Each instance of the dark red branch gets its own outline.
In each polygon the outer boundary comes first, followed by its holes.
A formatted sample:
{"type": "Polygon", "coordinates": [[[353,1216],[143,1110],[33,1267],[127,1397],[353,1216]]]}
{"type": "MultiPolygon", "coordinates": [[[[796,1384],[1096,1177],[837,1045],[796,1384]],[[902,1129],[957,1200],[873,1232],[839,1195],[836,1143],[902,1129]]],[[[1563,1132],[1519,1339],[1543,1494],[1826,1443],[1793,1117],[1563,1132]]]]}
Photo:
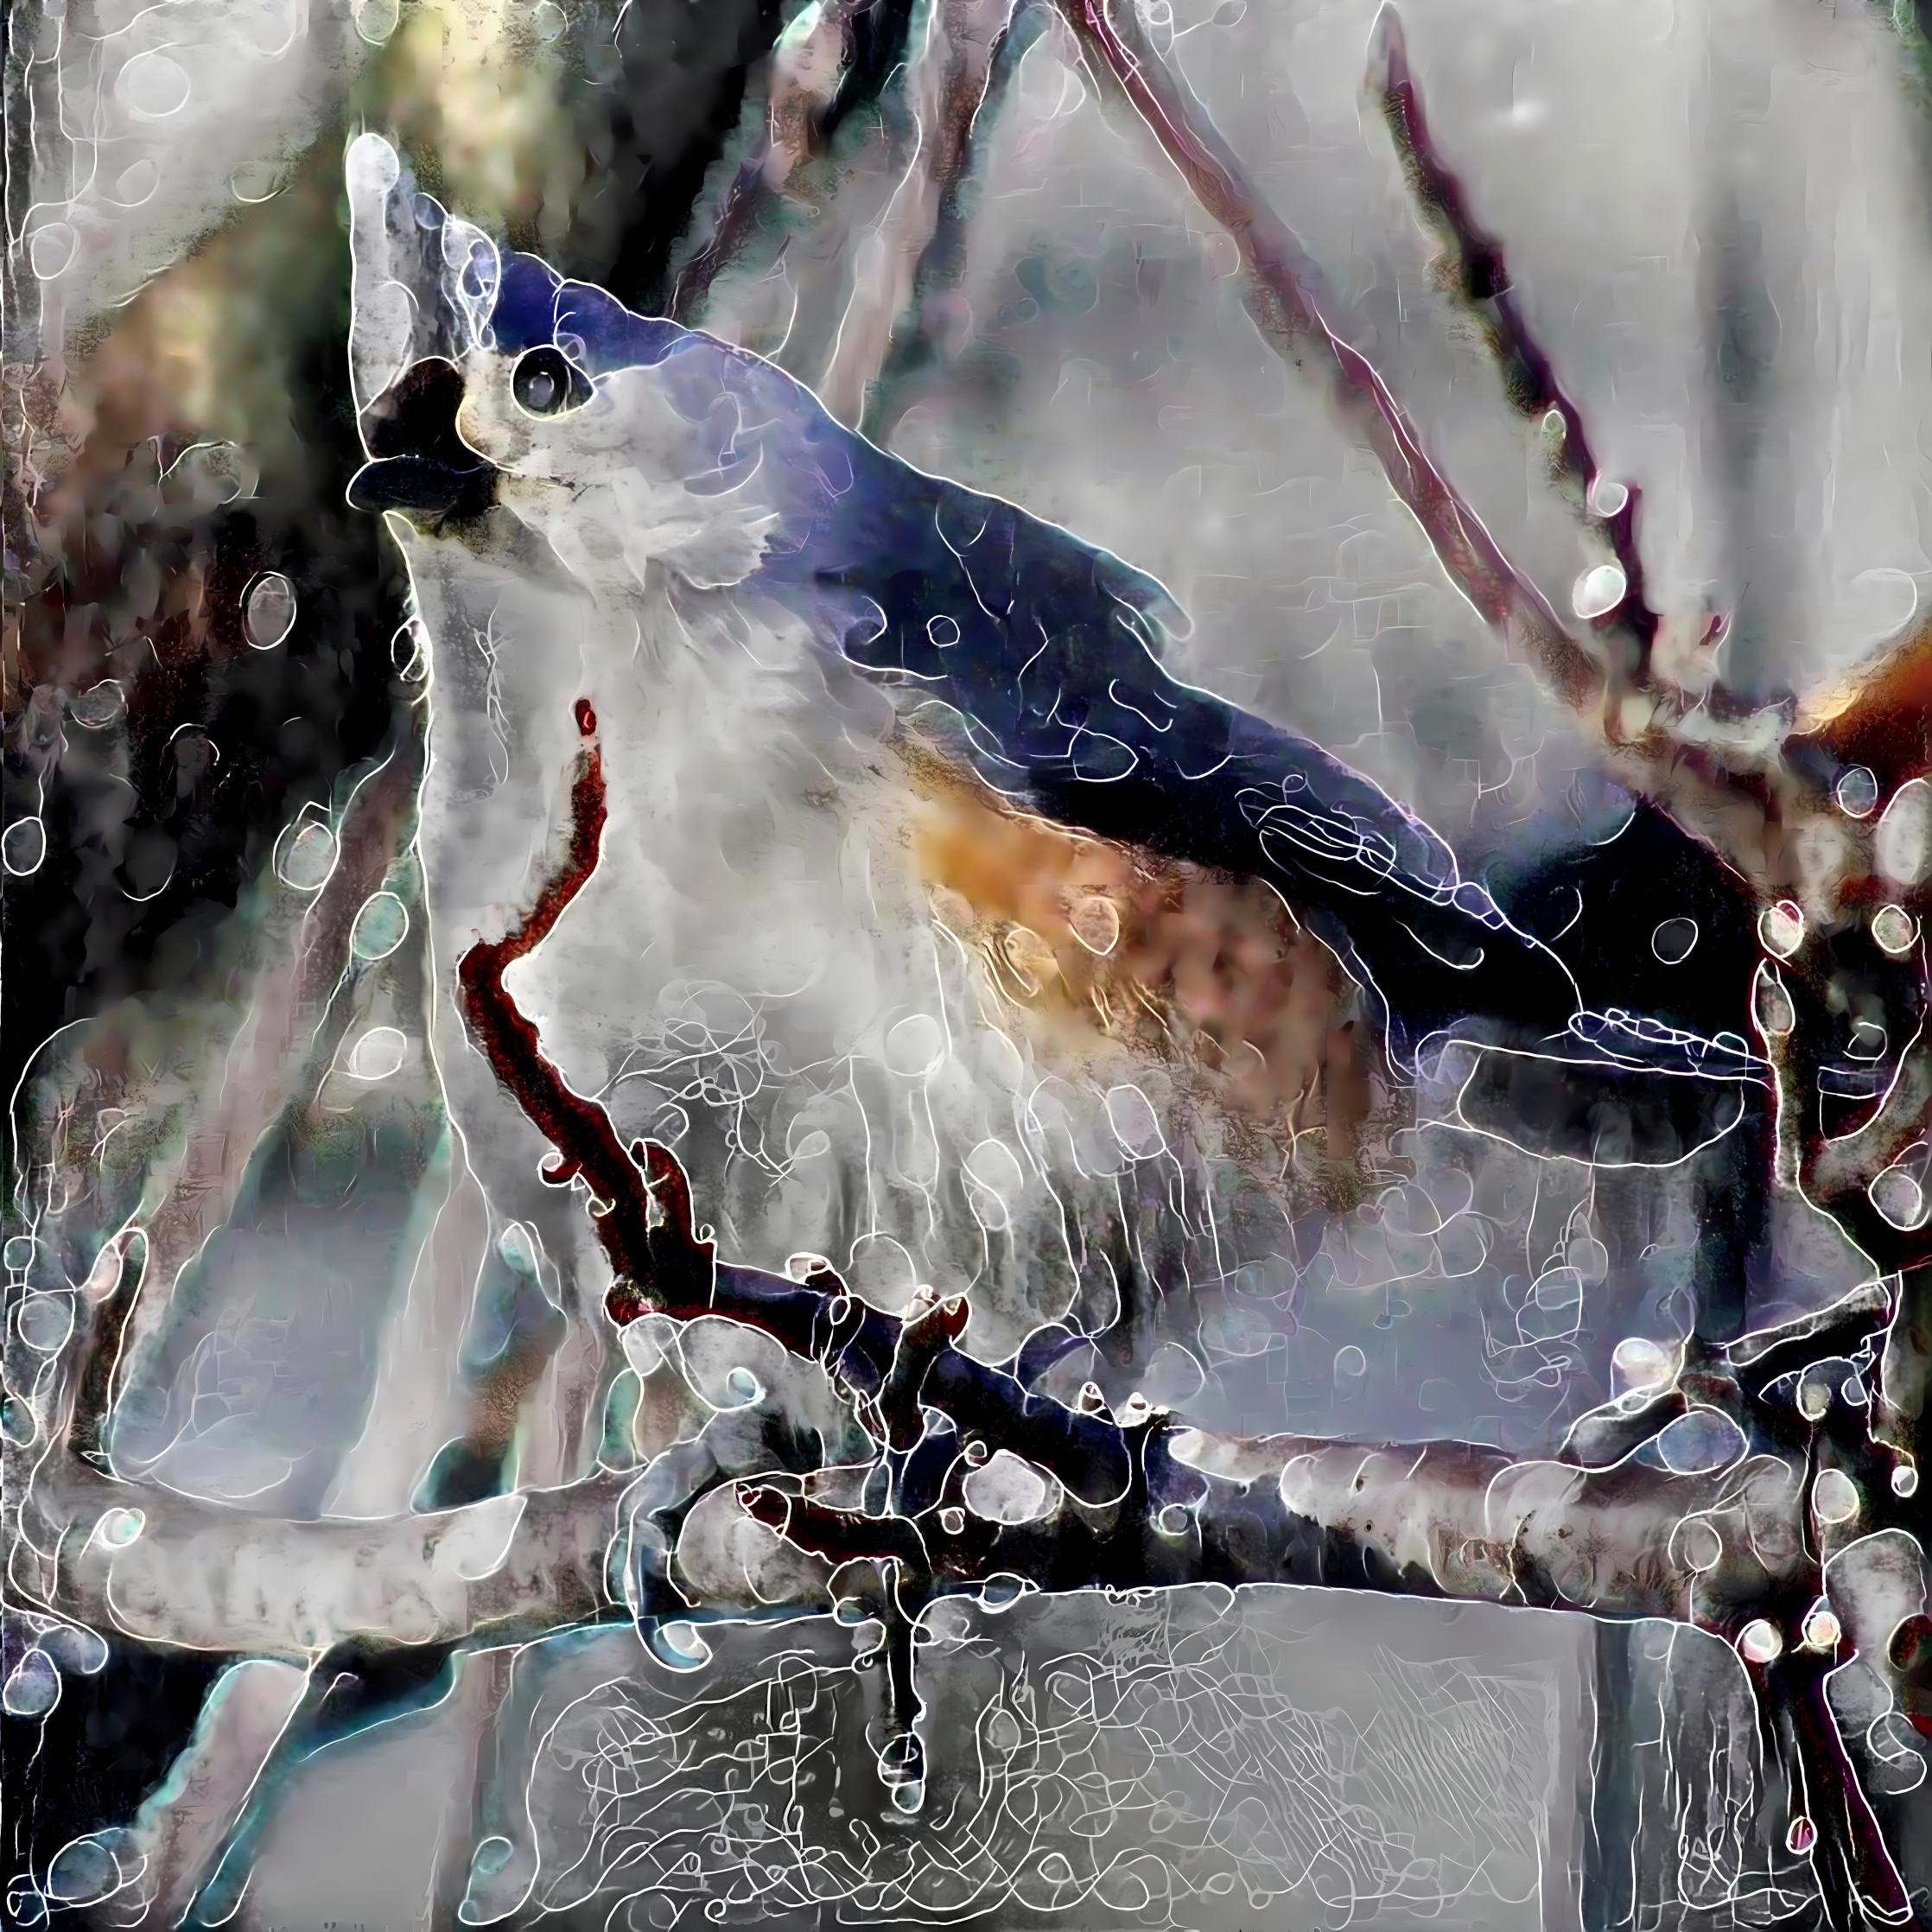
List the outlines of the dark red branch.
{"type": "Polygon", "coordinates": [[[607,814],[592,709],[580,701],[576,720],[585,742],[571,794],[571,819],[565,863],[539,893],[533,911],[504,939],[472,946],[457,966],[462,1007],[473,1036],[509,1093],[557,1151],[545,1178],[560,1185],[581,1179],[589,1191],[595,1228],[615,1275],[605,1305],[619,1326],[653,1312],[683,1319],[714,1313],[765,1331],[797,1356],[817,1360],[861,1396],[887,1399],[895,1440],[917,1441],[921,1405],[945,1413],[961,1431],[1001,1443],[1052,1472],[1074,1495],[1103,1504],[1125,1492],[1131,1459],[1119,1428],[1028,1392],[1011,1376],[962,1353],[953,1345],[964,1324],[964,1303],[942,1304],[905,1323],[850,1296],[829,1269],[800,1282],[751,1268],[717,1265],[713,1243],[696,1237],[686,1176],[669,1148],[641,1140],[626,1151],[603,1106],[574,1092],[543,1052],[539,1034],[503,986],[503,973],[541,943],[595,870],[607,814]]]}
{"type": "Polygon", "coordinates": [[[595,871],[607,813],[594,709],[580,699],[575,714],[584,744],[571,793],[571,814],[565,863],[542,887],[531,912],[501,940],[479,943],[464,954],[456,969],[462,1008],[474,1041],[522,1109],[558,1152],[544,1178],[559,1185],[581,1179],[589,1189],[600,1237],[619,1277],[634,1280],[647,1274],[660,1249],[668,1261],[670,1242],[653,1240],[648,1189],[602,1107],[575,1093],[543,1052],[536,1026],[522,1014],[503,985],[504,972],[541,944],[595,871]]]}

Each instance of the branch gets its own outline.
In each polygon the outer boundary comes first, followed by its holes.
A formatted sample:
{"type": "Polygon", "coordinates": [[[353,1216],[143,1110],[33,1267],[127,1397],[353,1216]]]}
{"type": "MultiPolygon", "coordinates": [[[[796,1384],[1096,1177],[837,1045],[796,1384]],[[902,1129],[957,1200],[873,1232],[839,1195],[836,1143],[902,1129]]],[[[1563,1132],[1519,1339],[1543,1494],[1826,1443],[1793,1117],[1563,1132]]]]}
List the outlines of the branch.
{"type": "Polygon", "coordinates": [[[719,275],[738,260],[762,219],[772,212],[799,169],[821,150],[824,119],[850,58],[853,22],[860,0],[830,0],[802,16],[773,49],[764,130],[728,187],[710,233],[688,259],[677,275],[668,311],[674,319],[687,323],[703,315],[719,275]]]}
{"type": "Polygon", "coordinates": [[[1187,87],[1145,40],[1131,8],[1105,0],[1058,0],[1091,71],[1120,88],[1207,213],[1235,239],[1246,270],[1247,306],[1265,342],[1290,365],[1315,372],[1326,383],[1338,417],[1376,454],[1397,497],[1415,518],[1451,581],[1487,623],[1530,655],[1565,699],[1579,710],[1605,688],[1604,666],[1571,637],[1540,592],[1503,552],[1474,511],[1429,458],[1415,429],[1373,364],[1339,334],[1323,314],[1314,264],[1296,237],[1252,184],[1187,87]]]}
{"type": "MultiPolygon", "coordinates": [[[[581,745],[562,863],[509,935],[471,948],[457,968],[465,1017],[500,1080],[557,1150],[550,1179],[583,1185],[614,1276],[605,1306],[613,1322],[716,1316],[762,1332],[831,1377],[872,1437],[887,1482],[883,1511],[856,1511],[759,1479],[738,1492],[749,1516],[839,1568],[779,1613],[820,1612],[842,1592],[880,1624],[889,1707],[880,1768],[901,1808],[916,1810],[925,1790],[916,1629],[925,1605],[952,1592],[1300,1583],[1535,1606],[1609,1618],[1668,1617],[1735,1645],[1790,1776],[1808,1793],[1818,1878],[1835,1922],[1909,1909],[1821,1694],[1858,1606],[1821,1622],[1833,1557],[1865,1535],[1915,1525],[1916,1420],[1892,1376],[1886,1323],[1923,1322],[1918,1303],[1875,1294],[1722,1350],[1689,1344],[1675,1376],[1584,1419],[1560,1457],[1522,1463],[1497,1449],[1442,1443],[1375,1448],[1293,1436],[1231,1441],[1134,1398],[1115,1416],[1094,1390],[1071,1406],[1031,1391],[1020,1372],[963,1353],[963,1303],[925,1298],[902,1320],[862,1303],[824,1266],[798,1278],[723,1263],[696,1226],[687,1179],[670,1150],[644,1141],[626,1150],[602,1106],[572,1092],[502,983],[506,969],[546,938],[598,865],[606,810],[595,715],[577,705],[581,745]],[[1046,1479],[1039,1507],[1018,1522],[974,1506],[974,1480],[1001,1450],[1046,1479]],[[1885,1401],[1861,1401],[1884,1346],[1885,1401]]],[[[378,1522],[279,1522],[110,1477],[88,1459],[111,1383],[104,1365],[134,1280],[123,1249],[96,1271],[93,1300],[35,1389],[71,1392],[31,1445],[10,1446],[10,1494],[25,1495],[13,1588],[54,1614],[148,1639],[310,1660],[372,1643],[425,1651],[471,1641],[515,1642],[614,1611],[607,1566],[630,1477],[605,1470],[566,1488],[378,1522]]],[[[661,1458],[674,1490],[717,1486],[716,1462],[661,1458]]],[[[278,1750],[299,1756],[328,1721],[325,1695],[278,1750]]],[[[1916,1651],[1869,1662],[1897,1687],[1916,1684],[1916,1651]]]]}
{"type": "Polygon", "coordinates": [[[952,328],[966,321],[967,310],[956,297],[968,265],[971,192],[985,137],[982,129],[997,117],[1016,80],[1020,66],[1050,17],[1042,0],[954,0],[939,9],[945,52],[934,124],[918,160],[924,173],[916,264],[867,396],[861,425],[866,435],[883,448],[912,399],[910,385],[945,358],[952,328]]]}
{"type": "Polygon", "coordinates": [[[1602,477],[1580,410],[1563,389],[1520,308],[1501,242],[1478,225],[1461,182],[1447,164],[1429,127],[1419,85],[1408,65],[1405,35],[1394,6],[1385,4],[1378,15],[1371,41],[1370,72],[1409,185],[1425,219],[1444,245],[1446,277],[1459,300],[1475,315],[1501,374],[1507,399],[1519,416],[1543,423],[1554,416],[1557,433],[1548,437],[1549,465],[1567,500],[1593,537],[1607,546],[1622,588],[1616,595],[1606,586],[1597,622],[1601,634],[1626,631],[1634,647],[1632,662],[1610,664],[1614,681],[1645,686],[1659,619],[1647,601],[1634,531],[1640,493],[1602,477]],[[1600,505],[1606,484],[1618,499],[1607,514],[1600,505]]]}
{"type": "MultiPolygon", "coordinates": [[[[876,1441],[891,1480],[883,1513],[842,1507],[753,1480],[737,1492],[746,1514],[843,1573],[869,1564],[887,1579],[869,1595],[892,1693],[881,1770],[909,1810],[924,1790],[914,1627],[926,1603],[1010,1576],[1049,1591],[1295,1581],[1687,1623],[1735,1645],[1789,1774],[1814,1797],[1803,1825],[1833,1917],[1901,1918],[1910,1905],[1823,1698],[1823,1679],[1855,1614],[1820,1620],[1829,1558],[1863,1534],[1906,1527],[1916,1465],[1838,1385],[1806,1389],[1807,1376],[1839,1363],[1854,1382],[1872,1370],[1893,1304],[1865,1292],[1830,1312],[1719,1350],[1690,1343],[1675,1375],[1583,1419],[1560,1459],[1521,1462],[1502,1451],[1455,1443],[1376,1449],[1290,1436],[1230,1443],[1133,1399],[1115,1419],[1095,1392],[1073,1407],[1031,1394],[1015,1376],[959,1351],[965,1303],[925,1296],[902,1321],[861,1303],[823,1266],[799,1281],[716,1263],[711,1243],[696,1236],[686,1178],[668,1149],[640,1141],[626,1161],[601,1109],[569,1093],[500,984],[502,966],[548,931],[561,906],[553,887],[517,935],[467,956],[460,969],[473,1025],[505,1082],[558,1146],[560,1169],[589,1181],[598,1229],[620,1276],[606,1302],[613,1320],[718,1314],[768,1334],[842,1384],[876,1441]],[[1059,1497],[1020,1522],[996,1520],[971,1507],[971,1482],[996,1444],[1052,1479],[1059,1497]]],[[[588,879],[602,822],[601,766],[587,746],[575,786],[567,893],[588,879]]]]}

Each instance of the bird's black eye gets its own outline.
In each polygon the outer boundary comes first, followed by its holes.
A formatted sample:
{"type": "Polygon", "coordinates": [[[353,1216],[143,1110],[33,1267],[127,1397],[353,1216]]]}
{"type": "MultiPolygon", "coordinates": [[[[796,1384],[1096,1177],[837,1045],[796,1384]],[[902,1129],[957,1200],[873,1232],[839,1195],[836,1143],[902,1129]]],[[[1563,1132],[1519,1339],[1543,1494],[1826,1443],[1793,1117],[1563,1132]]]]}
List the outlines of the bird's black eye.
{"type": "Polygon", "coordinates": [[[554,346],[545,345],[531,349],[519,359],[512,376],[512,394],[519,407],[535,416],[551,416],[588,402],[593,391],[588,378],[554,346]]]}

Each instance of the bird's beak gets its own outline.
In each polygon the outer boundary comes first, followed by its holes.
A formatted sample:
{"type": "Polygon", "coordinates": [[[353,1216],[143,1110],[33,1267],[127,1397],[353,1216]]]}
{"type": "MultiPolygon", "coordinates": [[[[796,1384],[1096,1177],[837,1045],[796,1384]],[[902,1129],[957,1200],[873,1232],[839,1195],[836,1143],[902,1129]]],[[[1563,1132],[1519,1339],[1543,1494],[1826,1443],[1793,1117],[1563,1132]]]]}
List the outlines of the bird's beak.
{"type": "Polygon", "coordinates": [[[352,479],[347,496],[353,507],[377,512],[393,510],[431,518],[480,514],[494,499],[495,471],[488,462],[462,442],[456,423],[465,387],[461,372],[447,359],[431,357],[413,365],[363,411],[363,436],[373,459],[352,479]]]}
{"type": "Polygon", "coordinates": [[[493,474],[486,467],[461,472],[423,459],[405,456],[376,461],[364,467],[351,480],[346,496],[352,507],[370,512],[396,511],[437,521],[451,516],[481,513],[493,499],[493,474]]]}
{"type": "Polygon", "coordinates": [[[501,268],[496,250],[480,232],[448,215],[416,187],[393,149],[378,137],[365,134],[351,143],[345,162],[354,276],[349,362],[362,439],[372,461],[351,480],[348,499],[355,507],[378,512],[394,509],[425,520],[481,512],[493,499],[494,472],[484,458],[462,442],[455,427],[464,385],[458,364],[484,339],[495,303],[501,268]]]}

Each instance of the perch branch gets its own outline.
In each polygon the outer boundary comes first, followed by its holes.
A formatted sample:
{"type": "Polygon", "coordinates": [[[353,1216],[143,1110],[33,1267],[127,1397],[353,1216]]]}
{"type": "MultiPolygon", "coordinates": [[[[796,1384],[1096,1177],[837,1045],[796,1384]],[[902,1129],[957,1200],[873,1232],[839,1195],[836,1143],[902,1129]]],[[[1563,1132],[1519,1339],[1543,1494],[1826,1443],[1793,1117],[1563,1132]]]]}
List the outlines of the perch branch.
{"type": "MultiPolygon", "coordinates": [[[[1584,1419],[1560,1459],[1522,1462],[1501,1451],[1451,1443],[1382,1450],[1289,1437],[1230,1444],[1133,1400],[1122,1417],[1032,1395],[1016,1378],[959,1351],[964,1302],[926,1298],[902,1321],[857,1301],[828,1268],[797,1281],[719,1264],[695,1229],[687,1182],[670,1150],[641,1141],[623,1165],[602,1110],[566,1091],[500,983],[517,938],[467,955],[460,971],[479,1039],[517,1046],[498,1071],[539,1123],[557,1123],[561,1169],[605,1188],[592,1207],[618,1276],[607,1304],[613,1320],[718,1314],[758,1329],[824,1368],[854,1400],[895,1472],[885,1514],[842,1509],[753,1481],[738,1492],[746,1513],[798,1547],[839,1566],[870,1561],[888,1575],[881,1649],[893,1682],[887,1777],[910,1793],[921,1775],[912,1626],[933,1597],[1009,1574],[1047,1590],[1293,1580],[1585,1611],[1604,1618],[1665,1617],[1714,1633],[1737,1646],[1773,1735],[1802,1758],[1822,1893],[1832,1910],[1896,1921],[1910,1905],[1821,1696],[1821,1674],[1784,1656],[1840,1647],[1811,1612],[1826,1590],[1827,1558],[1859,1534],[1904,1527],[1916,1465],[1870,1426],[1874,1402],[1808,1396],[1805,1370],[1839,1361],[1858,1379],[1871,1376],[1897,1301],[1866,1290],[1833,1312],[1719,1350],[1691,1343],[1676,1376],[1584,1419]],[[963,1504],[963,1478],[997,1442],[1055,1480],[1062,1499],[1029,1522],[994,1522],[963,1504]],[[1722,1451],[1670,1458],[1668,1431],[1687,1421],[1725,1439],[1722,1451]],[[945,1471],[914,1484],[912,1464],[931,1446],[945,1471]]],[[[588,747],[573,797],[580,824],[601,827],[601,772],[588,747]]],[[[574,833],[567,876],[579,887],[597,855],[574,833]]]]}
{"type": "MultiPolygon", "coordinates": [[[[613,1271],[611,1319],[725,1318],[823,1367],[865,1422],[891,1479],[883,1513],[852,1510],[754,1478],[736,1491],[746,1514],[840,1568],[868,1564],[884,1581],[856,1598],[880,1624],[888,1695],[880,1771],[907,1809],[924,1789],[915,1626],[935,1597],[969,1591],[1301,1583],[1685,1623],[1735,1645],[1789,1775],[1810,1796],[1814,1872],[1835,1923],[1857,1913],[1893,1922],[1911,1909],[1819,1687],[1856,1616],[1820,1623],[1834,1557],[1867,1534],[1912,1529],[1916,1415],[1890,1379],[1900,1319],[1922,1324],[1922,1296],[1867,1289],[1829,1312],[1719,1349],[1689,1344],[1674,1376],[1586,1417],[1560,1456],[1523,1462],[1498,1449],[1447,1442],[1379,1448],[1296,1436],[1230,1440],[1133,1397],[1116,1417],[1097,1400],[1063,1404],[960,1350],[963,1304],[925,1298],[902,1320],[862,1303],[823,1266],[799,1280],[726,1263],[696,1229],[687,1178],[670,1150],[645,1141],[626,1150],[602,1107],[572,1092],[501,983],[504,971],[549,934],[597,866],[605,808],[594,715],[579,704],[581,745],[564,861],[508,937],[473,947],[457,968],[466,1017],[500,1079],[557,1149],[551,1179],[582,1183],[613,1271]],[[1027,1521],[995,1520],[972,1506],[971,1478],[998,1446],[1050,1479],[1045,1505],[1027,1521]],[[1695,1423],[1702,1448],[1673,1451],[1681,1423],[1695,1423]]],[[[514,1642],[613,1611],[609,1552],[631,1476],[605,1470],[562,1490],[499,1497],[466,1509],[370,1522],[278,1522],[108,1475],[91,1459],[124,1269],[107,1268],[45,1386],[71,1392],[31,1452],[9,1446],[30,1478],[11,1586],[51,1612],[145,1639],[312,1659],[343,1643],[514,1642]]],[[[1866,1661],[1912,1700],[1923,1697],[1916,1652],[1866,1661]]],[[[815,1590],[780,1609],[807,1615],[829,1606],[815,1590]]]]}

